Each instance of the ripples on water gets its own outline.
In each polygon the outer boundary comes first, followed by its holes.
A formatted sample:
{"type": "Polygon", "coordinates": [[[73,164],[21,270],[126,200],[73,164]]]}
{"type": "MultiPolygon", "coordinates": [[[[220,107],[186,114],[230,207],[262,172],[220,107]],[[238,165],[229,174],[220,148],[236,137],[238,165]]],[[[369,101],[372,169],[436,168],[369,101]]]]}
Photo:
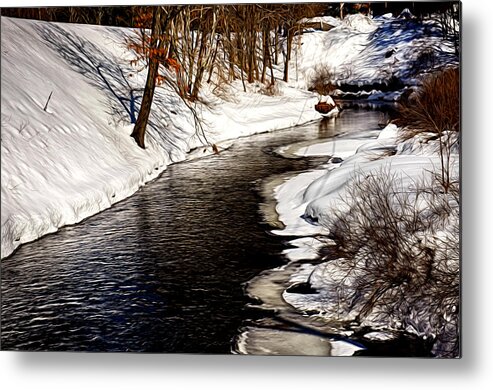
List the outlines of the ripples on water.
{"type": "Polygon", "coordinates": [[[238,140],[231,149],[216,156],[170,166],[162,176],[129,198],[75,226],[67,227],[36,242],[22,246],[14,255],[1,261],[2,324],[1,343],[3,350],[127,351],[211,353],[230,353],[232,340],[242,322],[255,314],[244,307],[248,301],[241,286],[261,271],[281,264],[282,239],[268,234],[260,220],[255,182],[273,174],[310,168],[321,160],[287,160],[265,152],[279,145],[319,138],[327,138],[342,132],[376,129],[382,114],[376,112],[347,110],[340,118],[287,130],[238,140]]]}

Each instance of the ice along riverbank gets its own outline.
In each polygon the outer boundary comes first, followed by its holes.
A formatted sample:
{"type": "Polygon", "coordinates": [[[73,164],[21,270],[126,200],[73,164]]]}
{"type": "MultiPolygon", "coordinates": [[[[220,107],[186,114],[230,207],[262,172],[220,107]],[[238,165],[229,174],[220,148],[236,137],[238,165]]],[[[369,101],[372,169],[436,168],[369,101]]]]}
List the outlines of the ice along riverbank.
{"type": "MultiPolygon", "coordinates": [[[[386,171],[410,197],[416,197],[414,184],[428,180],[440,164],[440,158],[437,154],[438,143],[433,135],[422,135],[401,142],[396,125],[389,125],[382,131],[374,124],[363,131],[343,134],[327,141],[304,142],[281,147],[276,150],[289,158],[303,156],[327,156],[331,160],[316,169],[282,178],[275,177],[265,183],[264,193],[271,191],[270,203],[276,201],[276,206],[264,207],[276,211],[263,215],[272,221],[273,233],[290,238],[290,248],[284,251],[288,263],[278,268],[264,272],[247,285],[247,292],[262,302],[260,306],[275,314],[276,321],[259,321],[246,327],[238,338],[237,351],[241,353],[304,354],[310,344],[313,354],[379,354],[378,350],[386,350],[388,355],[419,356],[441,355],[453,347],[456,339],[435,335],[425,316],[428,309],[424,307],[415,308],[416,314],[383,317],[375,310],[360,318],[360,307],[354,305],[353,275],[337,245],[327,237],[332,234],[329,221],[348,209],[343,208],[357,200],[347,199],[355,195],[351,190],[352,183],[362,177],[379,177],[385,182],[386,171]],[[363,352],[354,347],[340,349],[341,338],[360,347],[366,344],[370,350],[363,352]],[[276,322],[292,324],[284,333],[277,328],[276,322]],[[257,337],[273,331],[273,343],[257,337]],[[298,333],[311,334],[308,345],[298,333]],[[314,343],[314,323],[320,344],[314,343]],[[330,349],[331,342],[337,342],[338,347],[330,349]],[[286,349],[289,344],[290,353],[286,349]]],[[[458,151],[454,149],[451,156],[451,173],[455,178],[458,173],[458,151]]],[[[440,251],[433,242],[433,237],[447,234],[439,231],[425,244],[440,251]]],[[[452,227],[455,213],[451,212],[450,222],[452,227]]],[[[454,210],[454,202],[449,196],[450,205],[454,210]]]]}

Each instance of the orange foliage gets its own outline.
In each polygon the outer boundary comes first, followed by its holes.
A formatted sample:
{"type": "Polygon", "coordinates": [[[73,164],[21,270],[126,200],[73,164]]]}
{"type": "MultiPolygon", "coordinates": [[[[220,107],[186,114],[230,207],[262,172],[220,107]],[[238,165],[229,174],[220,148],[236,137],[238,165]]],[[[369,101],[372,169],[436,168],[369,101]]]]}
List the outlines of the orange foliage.
{"type": "Polygon", "coordinates": [[[180,70],[180,64],[175,59],[171,58],[166,58],[166,61],[167,65],[173,68],[177,74],[180,70]]]}
{"type": "Polygon", "coordinates": [[[159,75],[159,73],[156,77],[156,85],[160,86],[161,85],[166,81],[166,77],[162,75],[159,75]]]}
{"type": "Polygon", "coordinates": [[[143,11],[137,13],[134,18],[134,25],[138,28],[145,29],[143,28],[148,28],[152,25],[153,15],[152,11],[143,11]]]}

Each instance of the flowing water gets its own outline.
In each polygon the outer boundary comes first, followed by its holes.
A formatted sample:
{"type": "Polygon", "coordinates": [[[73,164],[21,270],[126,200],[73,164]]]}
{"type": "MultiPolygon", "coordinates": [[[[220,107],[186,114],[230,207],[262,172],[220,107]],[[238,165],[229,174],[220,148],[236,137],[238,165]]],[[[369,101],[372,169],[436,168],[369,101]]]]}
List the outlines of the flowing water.
{"type": "Polygon", "coordinates": [[[170,166],[160,177],[127,199],[77,225],[63,228],[58,232],[21,247],[12,256],[1,261],[1,346],[3,350],[126,351],[201,353],[230,353],[235,336],[244,321],[260,316],[258,312],[248,308],[249,299],[244,292],[244,284],[264,270],[278,266],[285,262],[280,253],[285,247],[284,239],[270,234],[259,213],[258,182],[271,175],[313,168],[327,159],[284,159],[271,152],[275,147],[301,141],[332,137],[343,132],[377,129],[382,117],[381,112],[348,109],[338,118],[281,131],[237,140],[231,148],[218,155],[170,166]]]}

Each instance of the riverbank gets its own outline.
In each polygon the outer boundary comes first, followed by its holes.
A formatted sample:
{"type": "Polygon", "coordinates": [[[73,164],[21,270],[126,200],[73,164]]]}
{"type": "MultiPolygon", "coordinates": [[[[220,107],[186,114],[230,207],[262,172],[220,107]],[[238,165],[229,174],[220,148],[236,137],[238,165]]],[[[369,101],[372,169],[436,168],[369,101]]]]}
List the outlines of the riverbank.
{"type": "MultiPolygon", "coordinates": [[[[398,127],[390,123],[384,130],[377,130],[369,126],[366,131],[347,134],[329,141],[307,142],[280,147],[276,150],[288,158],[295,156],[327,156],[328,162],[317,169],[294,175],[271,190],[277,202],[276,209],[278,221],[273,227],[283,225],[282,229],[272,229],[273,234],[298,238],[290,241],[284,254],[288,262],[285,266],[265,272],[254,281],[254,286],[274,280],[280,291],[275,305],[269,305],[270,297],[264,289],[248,286],[248,294],[267,302],[266,308],[282,318],[287,306],[291,307],[290,317],[297,310],[297,319],[292,321],[301,325],[309,321],[320,321],[325,332],[345,336],[358,333],[358,340],[388,343],[405,334],[421,338],[424,345],[429,341],[429,352],[435,356],[456,356],[458,334],[449,329],[444,332],[442,322],[436,323],[436,316],[444,316],[447,328],[457,327],[457,304],[437,308],[425,302],[412,306],[410,311],[395,311],[392,316],[383,297],[383,308],[378,302],[368,310],[356,297],[360,266],[356,264],[361,255],[358,251],[354,255],[356,260],[347,257],[337,244],[340,239],[333,241],[327,238],[341,234],[336,228],[339,219],[348,221],[365,218],[364,209],[353,211],[353,204],[367,200],[367,205],[379,210],[378,199],[355,191],[356,184],[374,176],[383,186],[387,183],[406,197],[394,193],[391,202],[407,202],[414,198],[421,202],[411,205],[416,215],[427,208],[440,208],[443,202],[449,211],[440,214],[441,223],[436,226],[431,222],[426,229],[419,232],[416,250],[434,253],[434,262],[440,264],[442,257],[445,264],[436,266],[458,277],[458,258],[452,252],[458,245],[459,236],[454,230],[458,225],[458,203],[453,194],[437,195],[434,175],[440,171],[439,142],[433,134],[422,133],[405,141],[401,140],[398,127]],[[430,190],[432,195],[422,195],[430,190]]],[[[457,180],[459,168],[458,147],[451,149],[448,168],[453,181],[457,180]]],[[[368,221],[377,232],[379,228],[379,218],[386,218],[381,214],[368,221]]],[[[248,336],[241,338],[240,351],[248,351],[248,336]]],[[[391,292],[405,302],[407,292],[391,292]]],[[[356,239],[362,241],[367,239],[361,231],[356,239]]],[[[434,219],[433,212],[428,212],[426,219],[434,219]]],[[[415,261],[419,261],[419,253],[415,252],[415,261]]],[[[411,236],[417,233],[409,231],[405,235],[411,236]]],[[[361,269],[369,267],[367,262],[361,269]]]]}
{"type": "Polygon", "coordinates": [[[305,123],[320,118],[313,106],[318,100],[313,93],[293,88],[279,81],[277,97],[260,93],[260,85],[252,84],[245,93],[239,81],[223,88],[223,98],[214,95],[211,85],[205,88],[203,99],[208,103],[195,106],[203,121],[204,131],[197,131],[193,114],[170,85],[157,88],[147,132],[145,150],[138,148],[130,136],[137,111],[135,107],[145,81],[145,71],[138,72],[130,63],[130,54],[125,43],[132,30],[119,28],[42,22],[2,17],[2,192],[1,203],[2,217],[1,258],[8,256],[20,245],[56,231],[63,226],[76,223],[130,196],[146,183],[158,177],[170,164],[214,153],[211,144],[215,144],[219,150],[232,144],[226,141],[257,133],[272,131],[305,123]]]}
{"type": "MultiPolygon", "coordinates": [[[[10,255],[18,246],[86,218],[133,194],[146,183],[158,177],[169,164],[213,153],[213,143],[219,150],[232,144],[225,141],[248,135],[300,125],[321,117],[313,108],[319,96],[309,91],[320,70],[327,69],[337,87],[353,90],[373,86],[386,88],[352,96],[395,100],[404,90],[394,91],[392,81],[399,78],[405,87],[416,85],[415,70],[423,50],[434,53],[434,67],[446,61],[457,61],[450,42],[442,40],[436,21],[429,20],[419,23],[388,15],[374,19],[361,15],[350,15],[329,31],[306,30],[303,35],[296,36],[289,65],[291,77],[288,83],[283,83],[283,61],[273,65],[275,88],[270,90],[258,82],[244,85],[238,80],[228,85],[218,82],[205,85],[195,109],[203,128],[197,131],[196,118],[171,85],[157,87],[147,132],[145,150],[138,149],[130,137],[136,117],[146,75],[145,64],[130,65],[133,57],[127,46],[127,39],[132,33],[131,29],[74,24],[52,23],[2,17],[2,217],[1,258],[10,255]]],[[[339,90],[332,93],[342,97],[346,92],[339,90]]]]}

